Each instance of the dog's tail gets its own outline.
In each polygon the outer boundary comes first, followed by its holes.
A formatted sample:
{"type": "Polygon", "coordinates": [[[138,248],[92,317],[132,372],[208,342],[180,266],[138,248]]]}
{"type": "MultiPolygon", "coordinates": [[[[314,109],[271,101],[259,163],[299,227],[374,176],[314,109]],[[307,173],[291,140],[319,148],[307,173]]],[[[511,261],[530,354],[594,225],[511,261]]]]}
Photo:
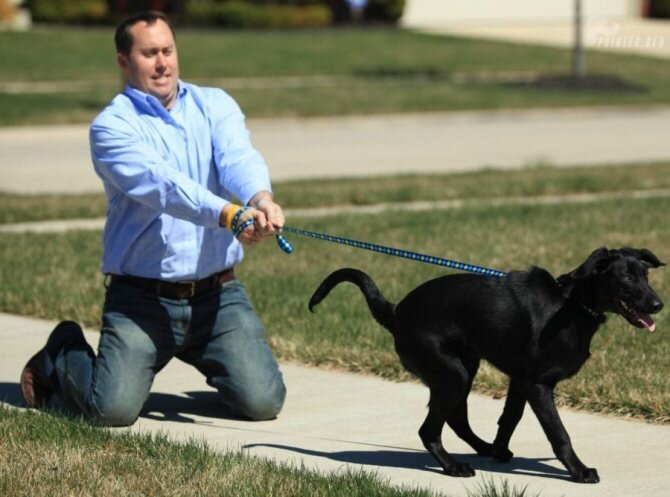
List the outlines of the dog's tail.
{"type": "Polygon", "coordinates": [[[370,276],[360,270],[349,268],[344,268],[331,273],[320,285],[314,293],[309,302],[309,307],[310,311],[314,312],[314,307],[320,303],[330,292],[339,283],[347,281],[353,283],[359,287],[366,299],[369,308],[376,321],[392,333],[394,332],[395,314],[395,305],[386,300],[375,283],[370,276]]]}

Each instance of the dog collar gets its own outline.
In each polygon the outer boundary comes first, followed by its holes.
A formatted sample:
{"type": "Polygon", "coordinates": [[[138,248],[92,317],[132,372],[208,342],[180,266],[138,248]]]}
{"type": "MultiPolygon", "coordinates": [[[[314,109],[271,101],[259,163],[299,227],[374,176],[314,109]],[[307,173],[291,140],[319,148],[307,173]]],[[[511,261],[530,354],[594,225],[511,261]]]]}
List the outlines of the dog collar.
{"type": "Polygon", "coordinates": [[[602,315],[601,313],[595,311],[589,307],[581,303],[579,303],[580,307],[588,314],[593,318],[595,319],[599,319],[602,315]]]}

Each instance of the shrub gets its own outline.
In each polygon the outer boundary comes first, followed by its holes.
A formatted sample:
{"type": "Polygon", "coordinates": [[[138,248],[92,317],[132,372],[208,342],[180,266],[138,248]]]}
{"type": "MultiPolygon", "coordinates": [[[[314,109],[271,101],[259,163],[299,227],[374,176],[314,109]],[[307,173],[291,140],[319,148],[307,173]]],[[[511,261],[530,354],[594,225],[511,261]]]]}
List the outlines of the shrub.
{"type": "Polygon", "coordinates": [[[304,27],[318,27],[330,24],[332,19],[331,13],[325,5],[315,2],[306,2],[302,5],[271,4],[267,1],[263,4],[241,0],[219,1],[205,1],[191,0],[186,7],[185,19],[188,24],[201,24],[235,28],[281,28],[304,27]]]}
{"type": "Polygon", "coordinates": [[[670,18],[670,0],[651,0],[649,3],[649,16],[657,18],[670,18]]]}
{"type": "Polygon", "coordinates": [[[37,22],[54,23],[101,23],[107,21],[109,14],[107,0],[30,0],[27,4],[31,11],[33,20],[37,22]]]}
{"type": "MultiPolygon", "coordinates": [[[[406,0],[368,0],[368,4],[365,10],[365,21],[372,23],[396,23],[402,15],[405,7],[406,0]]],[[[351,20],[350,14],[346,0],[319,0],[326,3],[332,11],[335,22],[342,23],[347,22],[351,20]]]]}
{"type": "Polygon", "coordinates": [[[400,19],[403,13],[405,5],[405,0],[369,0],[369,3],[366,9],[366,16],[367,20],[396,23],[400,19]]]}

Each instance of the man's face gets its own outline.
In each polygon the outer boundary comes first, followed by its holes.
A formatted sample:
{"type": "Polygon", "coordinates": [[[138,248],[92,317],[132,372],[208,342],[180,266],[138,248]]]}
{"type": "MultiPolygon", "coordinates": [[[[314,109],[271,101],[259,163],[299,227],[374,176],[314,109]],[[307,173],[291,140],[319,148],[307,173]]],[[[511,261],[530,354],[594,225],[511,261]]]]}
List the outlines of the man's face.
{"type": "Polygon", "coordinates": [[[179,71],[176,44],[169,26],[161,20],[157,20],[153,25],[149,25],[145,22],[139,22],[130,28],[133,39],[132,49],[129,55],[117,54],[117,61],[128,82],[132,87],[156,97],[167,109],[171,108],[177,98],[179,71]]]}

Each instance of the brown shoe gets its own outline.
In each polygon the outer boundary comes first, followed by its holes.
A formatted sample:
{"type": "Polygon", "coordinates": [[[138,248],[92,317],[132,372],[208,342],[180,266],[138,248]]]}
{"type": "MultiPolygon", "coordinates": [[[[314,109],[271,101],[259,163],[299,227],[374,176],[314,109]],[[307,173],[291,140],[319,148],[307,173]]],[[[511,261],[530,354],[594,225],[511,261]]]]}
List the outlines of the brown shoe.
{"type": "Polygon", "coordinates": [[[22,393],[28,407],[35,408],[42,408],[47,404],[53,394],[53,390],[48,381],[43,375],[42,366],[42,355],[45,350],[41,350],[30,359],[22,371],[20,381],[22,393]]]}

